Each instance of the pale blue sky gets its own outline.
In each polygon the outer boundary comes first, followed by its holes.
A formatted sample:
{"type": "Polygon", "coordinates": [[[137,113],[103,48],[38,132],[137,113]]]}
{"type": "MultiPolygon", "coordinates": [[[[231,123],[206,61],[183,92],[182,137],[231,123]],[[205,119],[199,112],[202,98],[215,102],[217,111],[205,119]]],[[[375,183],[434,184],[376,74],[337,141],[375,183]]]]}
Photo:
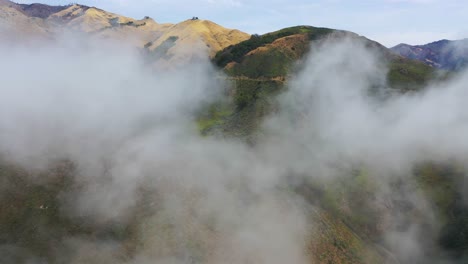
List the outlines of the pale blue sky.
{"type": "MultiPolygon", "coordinates": [[[[402,42],[413,44],[423,44],[444,38],[451,39],[468,38],[468,0],[329,0],[308,1],[304,0],[272,0],[268,1],[254,0],[147,0],[72,0],[82,4],[99,7],[108,11],[135,18],[141,18],[146,15],[151,17],[160,23],[176,23],[196,15],[201,19],[207,19],[229,28],[236,28],[251,34],[256,33],[260,34],[290,26],[299,25],[310,25],[349,30],[377,41],[387,46],[392,46],[402,42]]],[[[24,3],[39,2],[53,5],[70,3],[70,0],[17,0],[16,2],[24,3]]]]}

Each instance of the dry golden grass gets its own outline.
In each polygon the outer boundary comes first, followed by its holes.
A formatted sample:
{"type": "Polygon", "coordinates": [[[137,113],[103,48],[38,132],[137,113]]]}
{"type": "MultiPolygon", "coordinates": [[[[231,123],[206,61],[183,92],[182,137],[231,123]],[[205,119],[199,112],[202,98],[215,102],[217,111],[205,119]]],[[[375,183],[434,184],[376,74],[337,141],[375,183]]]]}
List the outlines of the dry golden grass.
{"type": "Polygon", "coordinates": [[[27,38],[35,37],[39,37],[43,38],[48,36],[48,27],[46,23],[41,19],[28,17],[16,9],[7,5],[0,5],[0,39],[10,39],[23,40],[27,38]]]}
{"type": "Polygon", "coordinates": [[[208,53],[211,58],[216,54],[216,52],[230,45],[233,45],[248,39],[251,35],[240,31],[225,28],[217,24],[207,20],[187,20],[174,25],[168,28],[163,35],[154,41],[150,49],[154,50],[165,41],[172,36],[178,37],[176,45],[169,50],[170,55],[176,55],[181,54],[185,56],[202,51],[208,53]]]}
{"type": "Polygon", "coordinates": [[[172,25],[168,24],[159,24],[150,18],[146,18],[138,20],[112,13],[96,8],[87,8],[77,5],[73,5],[66,9],[51,15],[47,20],[63,28],[82,32],[91,33],[95,36],[113,40],[140,48],[146,43],[161,36],[166,29],[172,25]]]}
{"type": "Polygon", "coordinates": [[[5,0],[0,1],[0,30],[4,38],[23,39],[23,38],[36,35],[49,37],[64,31],[74,31],[88,33],[94,37],[102,38],[114,41],[120,44],[141,48],[147,43],[152,42],[150,49],[154,50],[170,37],[174,36],[178,37],[176,44],[167,51],[171,61],[184,60],[203,54],[214,56],[216,52],[230,45],[236,44],[249,38],[250,35],[237,30],[227,29],[210,21],[202,20],[187,20],[177,24],[159,24],[152,19],[146,17],[140,20],[134,19],[105,11],[97,8],[78,5],[74,5],[51,15],[45,19],[28,17],[11,3],[5,0]],[[14,36],[22,36],[21,38],[14,36]]]}

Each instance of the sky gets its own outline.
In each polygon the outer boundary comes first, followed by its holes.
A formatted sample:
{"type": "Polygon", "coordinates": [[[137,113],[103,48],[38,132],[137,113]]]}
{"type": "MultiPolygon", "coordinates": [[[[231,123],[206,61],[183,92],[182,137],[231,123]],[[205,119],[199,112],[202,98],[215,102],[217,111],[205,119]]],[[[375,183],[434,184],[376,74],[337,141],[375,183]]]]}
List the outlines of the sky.
{"type": "MultiPolygon", "coordinates": [[[[228,28],[235,28],[251,34],[261,34],[296,25],[307,25],[349,30],[379,42],[388,47],[401,43],[414,44],[423,44],[442,39],[459,39],[468,38],[468,1],[464,0],[321,0],[314,1],[298,0],[272,0],[268,1],[254,0],[79,0],[78,3],[101,8],[108,11],[135,18],[151,17],[159,23],[177,23],[195,16],[201,19],[207,19],[228,28]]],[[[39,2],[54,5],[70,4],[71,0],[17,0],[18,3],[26,3],[39,2]]]]}

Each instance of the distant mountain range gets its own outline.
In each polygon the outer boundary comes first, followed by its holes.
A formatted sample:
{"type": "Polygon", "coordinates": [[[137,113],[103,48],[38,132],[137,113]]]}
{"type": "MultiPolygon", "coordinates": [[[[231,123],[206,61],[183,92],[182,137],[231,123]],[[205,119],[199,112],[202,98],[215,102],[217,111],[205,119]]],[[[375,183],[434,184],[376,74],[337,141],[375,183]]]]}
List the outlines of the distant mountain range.
{"type": "Polygon", "coordinates": [[[433,67],[446,70],[459,70],[467,66],[468,66],[468,39],[458,40],[452,41],[444,39],[423,45],[416,45],[414,46],[406,44],[400,44],[390,49],[391,50],[404,57],[421,61],[433,67]]]}
{"type": "MultiPolygon", "coordinates": [[[[18,4],[8,0],[0,0],[0,40],[14,41],[32,38],[53,39],[61,32],[70,31],[85,33],[93,37],[115,40],[138,48],[146,49],[153,58],[168,61],[177,61],[189,59],[200,54],[200,50],[208,54],[213,59],[217,52],[241,42],[249,40],[248,44],[257,42],[250,39],[251,35],[235,29],[228,29],[208,20],[201,20],[194,17],[176,24],[160,24],[149,17],[135,19],[108,12],[99,8],[76,4],[60,6],[52,6],[45,4],[18,4]]],[[[464,68],[468,63],[468,39],[454,41],[442,40],[423,45],[416,45],[400,44],[390,49],[395,53],[409,59],[418,60],[434,68],[448,70],[458,70],[464,68]]],[[[308,40],[291,37],[281,41],[293,45],[301,43],[308,45],[308,40]]],[[[298,50],[290,49],[291,59],[296,59],[307,50],[300,46],[298,50]]],[[[222,58],[217,58],[216,63],[223,66],[229,52],[224,52],[222,58]]],[[[277,42],[263,44],[284,45],[277,42]]],[[[234,71],[238,71],[239,65],[234,67],[234,71]]],[[[271,34],[264,35],[271,38],[271,34]]],[[[266,46],[260,43],[260,47],[266,46]]]]}
{"type": "Polygon", "coordinates": [[[157,55],[158,59],[177,60],[190,58],[196,54],[200,54],[200,50],[212,57],[218,51],[226,47],[248,39],[250,35],[240,31],[225,28],[210,21],[191,18],[177,24],[159,24],[148,16],[141,19],[135,19],[108,12],[98,8],[77,4],[62,6],[51,6],[43,4],[19,4],[6,0],[0,0],[0,40],[11,41],[35,38],[46,39],[54,39],[62,32],[67,31],[85,33],[92,37],[114,40],[141,49],[145,48],[157,55]]]}

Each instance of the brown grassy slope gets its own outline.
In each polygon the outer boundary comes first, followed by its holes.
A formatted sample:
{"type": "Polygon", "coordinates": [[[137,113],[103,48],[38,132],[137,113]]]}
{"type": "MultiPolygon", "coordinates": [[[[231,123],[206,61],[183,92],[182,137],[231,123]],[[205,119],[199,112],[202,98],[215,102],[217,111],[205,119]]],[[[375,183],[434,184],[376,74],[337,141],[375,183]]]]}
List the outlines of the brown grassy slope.
{"type": "Polygon", "coordinates": [[[52,23],[62,30],[69,30],[88,33],[94,36],[109,39],[128,44],[133,46],[142,48],[144,44],[151,40],[160,36],[169,25],[165,24],[159,24],[149,17],[139,20],[112,13],[93,7],[89,7],[78,5],[73,5],[68,8],[52,15],[48,18],[48,22],[52,23]]]}
{"type": "Polygon", "coordinates": [[[171,37],[178,37],[175,45],[168,50],[168,53],[173,55],[176,54],[192,55],[199,52],[207,52],[211,58],[219,51],[228,46],[236,44],[249,38],[249,34],[236,30],[228,29],[210,21],[206,20],[187,20],[169,27],[162,36],[154,40],[148,48],[153,51],[171,37]]]}
{"type": "Polygon", "coordinates": [[[15,8],[8,5],[0,5],[0,40],[5,41],[24,41],[28,39],[35,38],[48,38],[50,35],[49,31],[50,29],[46,23],[42,19],[38,18],[34,18],[28,17],[19,11],[15,8]]]}

